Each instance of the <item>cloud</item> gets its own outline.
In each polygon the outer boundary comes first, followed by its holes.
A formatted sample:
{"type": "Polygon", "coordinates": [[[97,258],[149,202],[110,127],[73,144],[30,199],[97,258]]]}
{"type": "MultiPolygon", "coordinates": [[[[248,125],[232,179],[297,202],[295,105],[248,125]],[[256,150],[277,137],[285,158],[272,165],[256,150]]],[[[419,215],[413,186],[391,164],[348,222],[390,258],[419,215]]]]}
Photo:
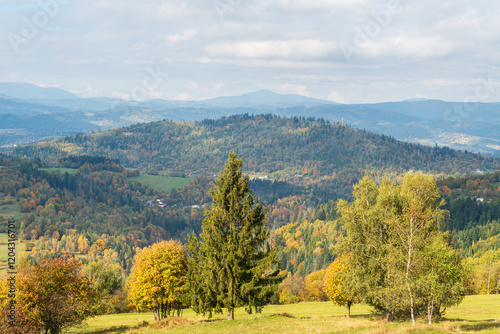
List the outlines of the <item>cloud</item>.
{"type": "Polygon", "coordinates": [[[310,40],[283,40],[273,41],[269,40],[257,41],[245,41],[233,43],[225,43],[210,45],[207,48],[208,55],[213,57],[238,58],[247,58],[270,59],[270,58],[291,60],[296,59],[310,59],[312,60],[324,58],[331,54],[335,49],[336,45],[330,42],[312,39],[310,40]]]}
{"type": "Polygon", "coordinates": [[[338,7],[348,7],[363,6],[370,2],[370,0],[317,0],[313,1],[307,0],[279,0],[278,3],[283,7],[290,9],[309,10],[326,9],[338,7]]]}
{"type": "Polygon", "coordinates": [[[185,41],[192,39],[198,34],[197,30],[191,29],[178,34],[171,34],[166,37],[167,42],[176,43],[182,42],[185,41]]]}
{"type": "Polygon", "coordinates": [[[333,91],[328,95],[327,100],[339,103],[346,103],[346,100],[337,92],[335,91],[333,91]]]}
{"type": "Polygon", "coordinates": [[[179,100],[184,101],[189,100],[191,99],[190,95],[184,92],[182,93],[181,93],[174,98],[174,100],[179,100]]]}
{"type": "Polygon", "coordinates": [[[280,92],[286,94],[296,94],[305,96],[309,97],[311,95],[307,92],[307,88],[305,85],[289,84],[285,84],[281,86],[280,92]]]}
{"type": "MultiPolygon", "coordinates": [[[[175,0],[153,1],[123,0],[119,2],[82,0],[68,2],[44,27],[39,27],[36,36],[20,46],[18,55],[13,50],[7,37],[10,31],[22,36],[26,18],[31,19],[41,8],[36,0],[3,0],[0,12],[0,63],[9,65],[0,68],[0,77],[12,81],[42,83],[80,92],[86,96],[128,96],[134,86],[140,85],[146,68],[158,66],[170,75],[152,94],[166,98],[198,98],[238,94],[264,88],[349,102],[401,100],[419,95],[450,100],[463,100],[478,77],[495,74],[500,65],[500,25],[498,4],[492,0],[471,2],[467,0],[421,1],[386,0],[269,0],[239,1],[219,0],[231,6],[221,20],[212,1],[195,1],[175,0]],[[347,62],[340,48],[341,43],[355,44],[356,28],[362,29],[370,22],[377,22],[372,12],[386,9],[389,1],[399,1],[403,9],[400,14],[396,15],[347,62]]],[[[500,101],[500,90],[489,98],[500,101]]]]}

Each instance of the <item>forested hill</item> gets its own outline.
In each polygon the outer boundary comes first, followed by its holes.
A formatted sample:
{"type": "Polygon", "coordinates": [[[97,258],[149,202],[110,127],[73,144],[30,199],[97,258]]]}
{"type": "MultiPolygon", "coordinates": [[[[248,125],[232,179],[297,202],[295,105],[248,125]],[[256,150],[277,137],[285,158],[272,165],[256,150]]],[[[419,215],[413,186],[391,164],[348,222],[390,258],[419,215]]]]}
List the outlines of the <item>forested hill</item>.
{"type": "Polygon", "coordinates": [[[247,115],[238,115],[216,120],[206,120],[199,122],[187,122],[165,121],[138,125],[87,135],[79,135],[15,148],[14,153],[21,156],[41,158],[45,162],[55,164],[58,159],[73,154],[99,155],[119,159],[124,166],[138,168],[142,172],[160,171],[181,172],[193,176],[212,176],[219,172],[227,158],[229,152],[235,150],[244,161],[249,174],[265,174],[274,179],[284,180],[299,184],[317,180],[330,181],[338,179],[351,183],[368,171],[403,173],[412,169],[435,174],[463,174],[480,170],[500,170],[500,161],[475,154],[452,150],[448,148],[430,147],[401,142],[389,137],[351,128],[342,124],[331,124],[325,121],[300,118],[282,118],[270,115],[251,116],[247,115]]]}

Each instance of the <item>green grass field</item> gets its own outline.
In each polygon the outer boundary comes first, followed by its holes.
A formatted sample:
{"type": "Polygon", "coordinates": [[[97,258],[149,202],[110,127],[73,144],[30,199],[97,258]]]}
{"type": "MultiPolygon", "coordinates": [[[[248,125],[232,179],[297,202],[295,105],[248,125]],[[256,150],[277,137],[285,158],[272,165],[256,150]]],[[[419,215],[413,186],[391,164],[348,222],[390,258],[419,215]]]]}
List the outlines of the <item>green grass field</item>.
{"type": "Polygon", "coordinates": [[[188,185],[192,178],[188,178],[170,177],[158,175],[140,175],[140,176],[130,178],[138,182],[148,186],[158,191],[166,193],[170,193],[172,189],[178,189],[187,185],[188,185]]]}
{"type": "Polygon", "coordinates": [[[197,315],[192,310],[186,310],[182,319],[173,318],[156,325],[151,313],[137,313],[102,316],[88,320],[87,325],[83,327],[69,331],[69,333],[91,333],[95,334],[110,333],[168,333],[189,334],[204,333],[223,334],[236,333],[240,334],[261,333],[410,333],[470,333],[474,332],[489,333],[500,333],[500,295],[467,296],[461,305],[448,309],[443,320],[430,325],[426,324],[425,319],[418,319],[417,324],[414,328],[409,321],[401,321],[390,323],[371,315],[371,308],[365,305],[354,305],[351,311],[352,319],[344,318],[345,308],[333,306],[330,302],[303,303],[290,305],[270,305],[265,307],[262,314],[250,315],[246,314],[242,308],[235,311],[235,321],[224,321],[224,316],[218,315],[210,320],[197,315]],[[149,326],[140,326],[144,321],[148,322],[149,326]]]}
{"type": "MultiPolygon", "coordinates": [[[[8,242],[9,238],[7,233],[0,233],[0,277],[4,277],[7,272],[7,265],[9,249],[8,248],[8,242]]],[[[15,251],[16,255],[15,258],[17,266],[20,263],[21,257],[24,247],[24,243],[17,241],[15,243],[15,251]]],[[[7,222],[1,222],[6,223],[7,222]]]]}
{"type": "Polygon", "coordinates": [[[58,172],[62,174],[66,173],[66,172],[71,175],[75,175],[77,170],[78,169],[68,168],[40,168],[40,170],[47,171],[54,171],[58,172]]]}
{"type": "MultiPolygon", "coordinates": [[[[8,218],[13,217],[16,219],[21,216],[20,212],[19,211],[19,204],[16,200],[11,204],[0,204],[0,213],[4,218],[8,218]]],[[[5,199],[1,196],[0,197],[1,199],[5,199]]]]}

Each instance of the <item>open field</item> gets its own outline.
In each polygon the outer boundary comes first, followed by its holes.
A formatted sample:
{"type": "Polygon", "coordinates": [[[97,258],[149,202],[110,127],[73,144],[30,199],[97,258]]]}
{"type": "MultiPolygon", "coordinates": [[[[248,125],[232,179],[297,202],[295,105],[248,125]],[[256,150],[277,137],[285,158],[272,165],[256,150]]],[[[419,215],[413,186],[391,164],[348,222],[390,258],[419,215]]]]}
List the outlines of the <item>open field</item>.
{"type": "Polygon", "coordinates": [[[252,315],[246,314],[243,309],[238,309],[235,314],[235,321],[223,321],[224,316],[218,315],[210,320],[197,315],[190,310],[186,310],[182,319],[174,318],[161,324],[155,324],[151,313],[137,313],[101,316],[90,320],[85,327],[70,331],[70,333],[169,333],[187,334],[202,333],[226,334],[233,333],[243,334],[258,333],[408,333],[469,333],[473,332],[488,333],[500,333],[500,295],[481,296],[467,296],[461,305],[448,309],[444,319],[429,326],[424,319],[418,319],[416,327],[412,327],[410,321],[405,321],[390,323],[372,316],[370,307],[363,305],[354,305],[351,310],[352,318],[347,320],[344,316],[345,308],[333,306],[330,302],[303,303],[290,305],[270,305],[265,307],[262,314],[252,315]],[[139,327],[145,321],[151,325],[139,327]]]}
{"type": "MultiPolygon", "coordinates": [[[[7,267],[8,255],[9,251],[8,246],[9,239],[7,233],[0,233],[0,277],[4,277],[7,272],[7,267]]],[[[15,243],[15,249],[16,257],[15,255],[16,265],[20,264],[22,252],[24,247],[24,243],[17,241],[15,243]]]]}
{"type": "MultiPolygon", "coordinates": [[[[21,213],[19,211],[19,203],[15,201],[11,204],[0,204],[0,213],[4,218],[8,218],[12,217],[16,219],[20,217],[21,217],[21,213]]],[[[1,196],[0,196],[1,199],[3,197],[1,196]]]]}
{"type": "Polygon", "coordinates": [[[158,191],[166,193],[170,193],[172,189],[177,189],[188,185],[192,178],[188,178],[170,177],[158,175],[144,175],[146,174],[136,177],[132,177],[131,179],[148,186],[158,191]]]}
{"type": "Polygon", "coordinates": [[[12,199],[12,203],[8,204],[3,203],[7,195],[6,193],[0,192],[0,199],[2,204],[0,204],[0,216],[3,216],[4,219],[13,217],[11,218],[17,219],[21,217],[21,213],[19,211],[19,202],[17,202],[17,200],[13,195],[12,199]]]}
{"type": "MultiPolygon", "coordinates": [[[[190,178],[186,178],[170,177],[158,175],[141,175],[138,177],[132,177],[132,179],[143,184],[151,187],[156,190],[163,192],[168,193],[173,189],[177,189],[187,185],[192,179],[190,178]]],[[[76,169],[68,168],[40,168],[40,170],[49,171],[56,171],[62,174],[66,172],[69,174],[74,175],[76,174],[76,169]]]]}
{"type": "Polygon", "coordinates": [[[56,171],[62,174],[66,173],[66,172],[71,175],[75,175],[77,170],[78,169],[70,168],[40,168],[40,170],[47,171],[56,171]]]}

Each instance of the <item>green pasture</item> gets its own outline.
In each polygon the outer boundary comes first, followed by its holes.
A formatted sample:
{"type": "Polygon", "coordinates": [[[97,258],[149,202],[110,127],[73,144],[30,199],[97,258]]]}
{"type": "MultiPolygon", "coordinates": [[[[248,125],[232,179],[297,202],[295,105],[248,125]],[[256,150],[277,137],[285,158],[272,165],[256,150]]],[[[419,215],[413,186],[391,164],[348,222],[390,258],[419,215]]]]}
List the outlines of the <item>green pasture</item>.
{"type": "Polygon", "coordinates": [[[66,172],[71,175],[75,175],[77,170],[78,169],[70,168],[40,168],[40,170],[47,171],[54,171],[58,172],[62,174],[66,173],[66,172]]]}
{"type": "Polygon", "coordinates": [[[188,185],[192,178],[188,178],[170,177],[158,175],[146,175],[144,174],[137,177],[132,177],[131,179],[148,186],[158,191],[166,193],[170,193],[174,189],[178,189],[187,185],[188,185]]]}
{"type": "MultiPolygon", "coordinates": [[[[13,217],[15,219],[21,217],[21,213],[19,211],[19,204],[14,198],[14,202],[11,204],[0,204],[0,215],[4,217],[5,218],[9,218],[13,217]]],[[[5,199],[5,197],[0,195],[0,199],[5,199]]]]}
{"type": "MultiPolygon", "coordinates": [[[[9,249],[8,248],[9,238],[7,233],[0,233],[0,277],[4,277],[7,272],[7,265],[9,249]]],[[[24,250],[24,243],[15,240],[15,249],[16,257],[15,255],[16,265],[19,265],[21,260],[21,256],[24,250]]],[[[7,224],[7,221],[5,221],[1,224],[7,224]]]]}
{"type": "Polygon", "coordinates": [[[261,333],[411,333],[500,333],[500,295],[467,296],[462,304],[448,309],[443,320],[427,325],[425,319],[418,319],[417,324],[414,328],[409,321],[388,322],[381,318],[372,315],[371,308],[365,305],[354,305],[351,310],[351,319],[345,319],[345,308],[334,306],[329,302],[321,302],[303,303],[288,305],[272,305],[266,306],[261,314],[248,315],[242,308],[235,310],[235,321],[224,321],[225,315],[218,315],[209,320],[189,310],[185,311],[182,318],[171,318],[163,321],[159,324],[155,322],[151,313],[134,313],[102,316],[90,319],[84,327],[73,329],[68,333],[163,333],[194,334],[199,333],[216,334],[223,334],[236,333],[240,334],[261,333]]]}

